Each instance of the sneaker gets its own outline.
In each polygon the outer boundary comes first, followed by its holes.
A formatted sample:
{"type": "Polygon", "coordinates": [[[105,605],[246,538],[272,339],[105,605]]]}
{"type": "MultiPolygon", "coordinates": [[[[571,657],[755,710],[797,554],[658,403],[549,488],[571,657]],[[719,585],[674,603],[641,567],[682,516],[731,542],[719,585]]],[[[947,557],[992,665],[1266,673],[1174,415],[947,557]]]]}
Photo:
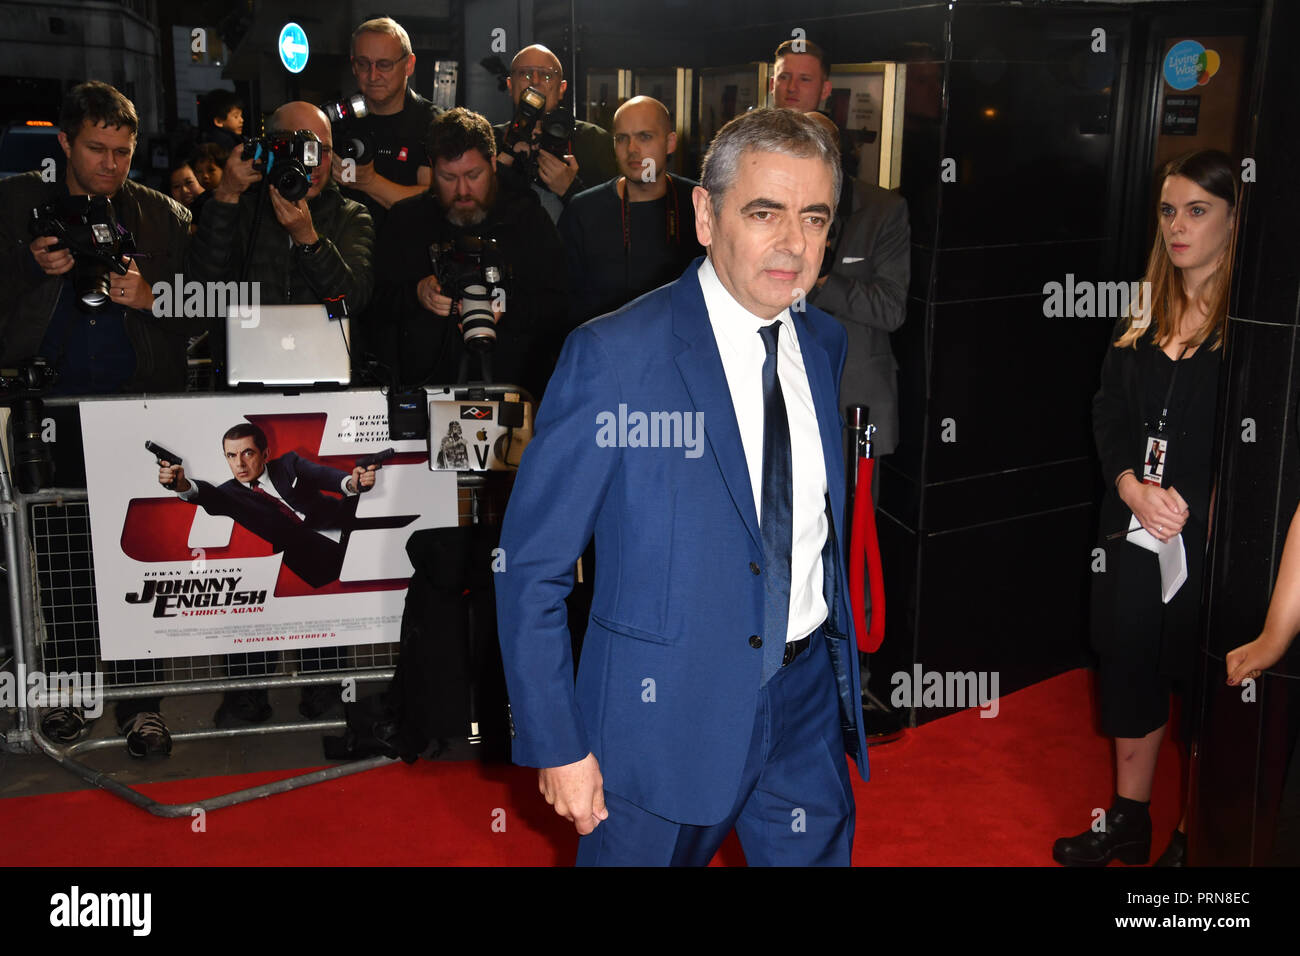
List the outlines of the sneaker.
{"type": "Polygon", "coordinates": [[[144,711],[136,714],[123,725],[128,752],[133,757],[140,759],[153,756],[169,757],[172,749],[172,739],[160,713],[144,711]]]}
{"type": "Polygon", "coordinates": [[[88,726],[82,708],[69,706],[55,708],[45,713],[41,721],[41,730],[44,735],[54,741],[62,743],[71,743],[80,738],[88,726]]]}

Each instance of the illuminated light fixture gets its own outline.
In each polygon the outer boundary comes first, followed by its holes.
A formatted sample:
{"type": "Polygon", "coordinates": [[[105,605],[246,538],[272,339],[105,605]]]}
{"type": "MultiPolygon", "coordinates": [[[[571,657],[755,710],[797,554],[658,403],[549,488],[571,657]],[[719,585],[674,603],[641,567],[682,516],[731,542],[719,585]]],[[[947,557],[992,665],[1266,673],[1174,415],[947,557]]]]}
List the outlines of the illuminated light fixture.
{"type": "Polygon", "coordinates": [[[44,120],[27,120],[24,125],[31,127],[52,127],[55,125],[53,122],[44,120]]]}
{"type": "Polygon", "coordinates": [[[989,107],[982,110],[982,115],[987,118],[994,118],[997,116],[997,112],[995,108],[989,107]]]}

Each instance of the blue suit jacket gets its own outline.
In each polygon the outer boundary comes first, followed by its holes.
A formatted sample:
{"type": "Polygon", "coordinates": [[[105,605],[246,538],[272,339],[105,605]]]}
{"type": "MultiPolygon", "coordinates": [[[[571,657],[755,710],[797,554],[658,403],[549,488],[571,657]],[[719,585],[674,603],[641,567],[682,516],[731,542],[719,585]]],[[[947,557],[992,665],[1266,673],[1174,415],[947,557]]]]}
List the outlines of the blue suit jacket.
{"type": "MultiPolygon", "coordinates": [[[[549,386],[512,492],[501,537],[505,566],[496,583],[499,631],[515,731],[513,758],[522,765],[552,768],[596,754],[606,788],[659,815],[684,824],[712,825],[724,818],[736,799],[759,697],[762,651],[750,646],[750,636],[762,634],[764,611],[763,547],[738,425],[698,279],[696,259],[680,279],[570,333],[549,386]],[[598,442],[600,427],[623,405],[630,423],[634,413],[702,413],[705,438],[697,453],[681,447],[609,447],[609,432],[598,442]],[[573,566],[594,531],[598,558],[592,609],[575,684],[564,600],[572,585],[573,566]]],[[[811,387],[824,454],[831,522],[823,562],[829,616],[824,627],[837,678],[845,747],[867,779],[866,747],[861,728],[859,671],[839,538],[843,531],[844,470],[837,386],[845,358],[846,332],[834,318],[811,306],[794,321],[811,387]]],[[[628,446],[640,438],[628,428],[628,446]]]]}

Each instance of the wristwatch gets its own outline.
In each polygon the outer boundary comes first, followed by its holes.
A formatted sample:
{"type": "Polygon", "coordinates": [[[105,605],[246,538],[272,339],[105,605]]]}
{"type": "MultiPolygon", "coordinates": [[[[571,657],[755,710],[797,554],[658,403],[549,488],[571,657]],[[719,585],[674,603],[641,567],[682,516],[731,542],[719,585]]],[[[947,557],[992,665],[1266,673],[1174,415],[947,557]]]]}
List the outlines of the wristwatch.
{"type": "Polygon", "coordinates": [[[322,244],[323,240],[320,236],[315,242],[308,244],[296,244],[295,249],[303,255],[312,255],[318,251],[322,244]]]}

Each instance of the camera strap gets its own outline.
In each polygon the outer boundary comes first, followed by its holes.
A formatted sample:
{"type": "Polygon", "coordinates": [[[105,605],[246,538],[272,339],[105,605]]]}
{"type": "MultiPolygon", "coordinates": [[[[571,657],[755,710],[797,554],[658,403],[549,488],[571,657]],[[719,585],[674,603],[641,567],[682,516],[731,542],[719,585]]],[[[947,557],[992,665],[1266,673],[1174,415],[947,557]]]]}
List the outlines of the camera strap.
{"type": "MultiPolygon", "coordinates": [[[[675,185],[671,176],[665,172],[664,177],[667,184],[666,237],[669,244],[680,241],[675,185]]],[[[621,200],[621,222],[625,257],[630,254],[630,203],[626,178],[624,176],[616,188],[621,200]]]]}

